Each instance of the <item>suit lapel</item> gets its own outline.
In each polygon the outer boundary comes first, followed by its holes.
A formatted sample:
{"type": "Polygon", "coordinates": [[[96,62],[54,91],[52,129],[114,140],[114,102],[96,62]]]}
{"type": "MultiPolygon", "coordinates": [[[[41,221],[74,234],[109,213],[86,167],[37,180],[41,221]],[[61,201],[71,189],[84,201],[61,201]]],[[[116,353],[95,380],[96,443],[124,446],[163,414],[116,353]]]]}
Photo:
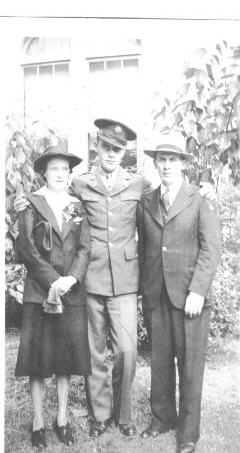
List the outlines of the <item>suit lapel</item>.
{"type": "Polygon", "coordinates": [[[62,234],[61,233],[55,216],[52,210],[46,201],[45,196],[41,195],[30,194],[28,198],[38,211],[41,215],[46,220],[52,225],[52,227],[60,237],[61,238],[62,238],[62,234]]]}
{"type": "Polygon", "coordinates": [[[145,203],[145,207],[146,209],[158,224],[162,227],[164,226],[163,216],[162,213],[159,200],[160,194],[159,186],[158,188],[153,191],[148,195],[146,196],[145,203]]]}
{"type": "Polygon", "coordinates": [[[192,201],[192,197],[194,192],[192,187],[184,182],[183,182],[182,186],[181,186],[173,203],[169,210],[168,215],[166,219],[166,223],[167,223],[171,220],[189,205],[192,201]]]}

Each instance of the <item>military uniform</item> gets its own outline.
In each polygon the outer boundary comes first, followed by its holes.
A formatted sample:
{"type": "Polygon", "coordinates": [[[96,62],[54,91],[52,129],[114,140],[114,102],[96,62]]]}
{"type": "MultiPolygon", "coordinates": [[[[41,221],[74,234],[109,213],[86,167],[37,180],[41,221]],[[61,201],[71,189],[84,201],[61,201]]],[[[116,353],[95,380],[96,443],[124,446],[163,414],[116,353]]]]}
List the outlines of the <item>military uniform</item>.
{"type": "Polygon", "coordinates": [[[109,419],[112,415],[116,423],[124,424],[131,422],[130,393],[131,385],[135,372],[137,353],[137,302],[138,280],[138,258],[136,238],[136,210],[147,184],[141,176],[130,174],[119,166],[117,177],[114,185],[109,191],[102,180],[100,169],[96,168],[93,172],[83,175],[73,181],[72,190],[83,202],[88,215],[91,233],[91,258],[86,277],[87,299],[89,322],[89,338],[92,366],[92,374],[89,380],[90,394],[95,418],[100,421],[109,419]],[[111,391],[107,375],[108,371],[105,363],[106,353],[105,328],[105,309],[108,313],[114,358],[112,377],[113,393],[113,415],[111,391]]]}

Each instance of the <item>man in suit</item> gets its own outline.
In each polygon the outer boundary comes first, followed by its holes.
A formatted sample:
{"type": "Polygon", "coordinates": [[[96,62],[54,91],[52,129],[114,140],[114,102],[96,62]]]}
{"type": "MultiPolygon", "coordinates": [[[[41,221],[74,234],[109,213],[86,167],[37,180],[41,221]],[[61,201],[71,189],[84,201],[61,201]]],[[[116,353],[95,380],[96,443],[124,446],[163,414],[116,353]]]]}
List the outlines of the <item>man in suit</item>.
{"type": "Polygon", "coordinates": [[[162,182],[159,188],[146,195],[140,206],[139,212],[140,224],[139,243],[141,270],[141,283],[144,307],[151,310],[152,350],[151,375],[151,400],[152,420],[150,425],[142,434],[142,438],[152,438],[171,429],[177,428],[178,453],[192,453],[199,438],[200,414],[204,367],[212,299],[211,286],[220,253],[220,229],[215,207],[209,200],[200,196],[198,190],[185,182],[183,174],[185,162],[192,157],[185,152],[185,141],[181,133],[161,134],[158,146],[154,149],[145,151],[154,161],[162,182]],[[176,404],[176,392],[175,357],[177,362],[179,381],[179,412],[177,417],[176,404]]]}

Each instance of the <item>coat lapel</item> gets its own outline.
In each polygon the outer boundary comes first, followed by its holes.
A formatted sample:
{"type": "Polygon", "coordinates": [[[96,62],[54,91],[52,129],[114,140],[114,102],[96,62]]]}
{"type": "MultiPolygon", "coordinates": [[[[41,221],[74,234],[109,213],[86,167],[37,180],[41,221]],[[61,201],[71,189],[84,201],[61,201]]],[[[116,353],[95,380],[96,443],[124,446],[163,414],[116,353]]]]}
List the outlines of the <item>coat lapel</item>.
{"type": "Polygon", "coordinates": [[[89,186],[94,190],[104,195],[108,194],[108,191],[104,184],[100,175],[96,168],[89,176],[88,183],[89,186]]]}
{"type": "Polygon", "coordinates": [[[52,226],[52,227],[60,237],[62,237],[56,218],[52,210],[46,201],[45,196],[41,195],[30,194],[28,197],[30,201],[35,207],[44,219],[48,221],[52,226]]]}
{"type": "Polygon", "coordinates": [[[171,220],[189,205],[192,201],[192,197],[194,192],[192,186],[188,185],[184,181],[172,205],[169,210],[168,215],[166,219],[166,223],[167,223],[171,220]]]}
{"type": "Polygon", "coordinates": [[[159,186],[157,189],[156,189],[146,196],[145,203],[145,207],[146,209],[158,224],[162,227],[164,226],[163,216],[162,213],[159,200],[160,194],[159,186]]]}
{"type": "MultiPolygon", "coordinates": [[[[74,220],[72,219],[71,219],[68,221],[66,221],[63,217],[62,230],[62,240],[64,241],[69,233],[71,229],[74,224],[74,220]]],[[[80,201],[75,201],[77,202],[73,202],[75,207],[77,208],[81,208],[82,204],[80,201]]]]}
{"type": "Polygon", "coordinates": [[[115,183],[110,192],[110,195],[113,196],[121,192],[127,188],[131,182],[131,175],[125,170],[120,166],[119,169],[117,178],[115,183]]]}

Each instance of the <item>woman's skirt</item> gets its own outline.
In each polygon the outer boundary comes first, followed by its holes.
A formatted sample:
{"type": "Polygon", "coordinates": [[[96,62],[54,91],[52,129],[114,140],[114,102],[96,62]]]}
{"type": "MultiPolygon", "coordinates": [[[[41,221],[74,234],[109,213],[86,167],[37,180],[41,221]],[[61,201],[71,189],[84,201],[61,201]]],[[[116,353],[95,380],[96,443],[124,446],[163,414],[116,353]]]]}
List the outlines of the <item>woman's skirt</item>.
{"type": "Polygon", "coordinates": [[[53,374],[58,375],[88,375],[91,371],[89,346],[88,342],[87,319],[87,315],[86,306],[66,306],[62,314],[47,314],[43,312],[42,305],[35,303],[24,303],[23,310],[23,316],[17,362],[15,372],[15,376],[28,376],[45,378],[53,374]]]}

